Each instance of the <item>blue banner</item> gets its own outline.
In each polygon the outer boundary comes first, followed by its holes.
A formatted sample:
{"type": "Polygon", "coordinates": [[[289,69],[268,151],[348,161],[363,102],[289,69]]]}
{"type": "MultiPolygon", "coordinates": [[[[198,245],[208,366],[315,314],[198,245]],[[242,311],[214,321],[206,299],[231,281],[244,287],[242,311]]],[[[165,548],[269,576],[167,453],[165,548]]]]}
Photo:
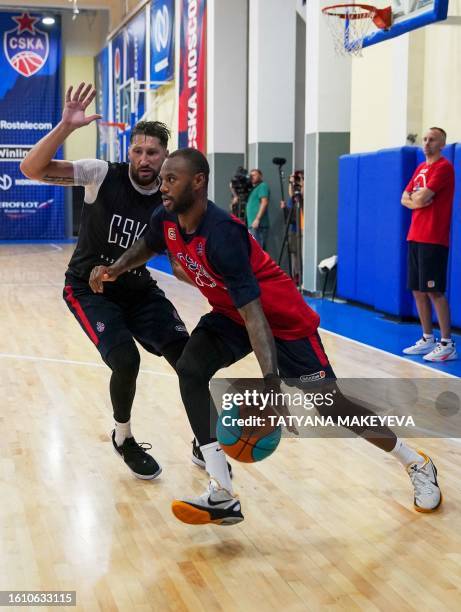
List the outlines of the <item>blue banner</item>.
{"type": "MultiPolygon", "coordinates": [[[[95,57],[95,80],[97,93],[96,100],[96,113],[102,115],[102,121],[109,122],[109,51],[108,47],[104,47],[102,51],[95,57]]],[[[97,159],[109,160],[109,147],[107,139],[101,138],[100,130],[98,130],[97,145],[97,159]]]]}
{"type": "Polygon", "coordinates": [[[152,0],[151,7],[151,40],[150,55],[151,59],[150,64],[150,80],[158,83],[151,87],[156,88],[165,82],[170,81],[174,78],[174,0],[152,0]]]}
{"type": "Polygon", "coordinates": [[[122,122],[122,100],[120,90],[121,85],[126,81],[126,71],[125,64],[126,50],[125,31],[121,31],[112,41],[112,75],[113,85],[112,89],[113,93],[113,121],[118,123],[122,122]]]}
{"type": "MultiPolygon", "coordinates": [[[[126,25],[127,35],[126,77],[126,79],[133,79],[135,83],[146,80],[145,44],[146,34],[146,12],[143,10],[126,25]]],[[[134,125],[144,115],[145,109],[145,93],[139,91],[135,87],[134,96],[134,104],[131,110],[131,124],[134,125]]]]}
{"type": "Polygon", "coordinates": [[[60,81],[59,75],[60,61],[60,22],[59,17],[51,28],[40,24],[42,15],[20,10],[12,13],[0,12],[0,37],[1,41],[0,64],[0,239],[13,240],[53,240],[65,237],[64,216],[64,196],[62,187],[49,186],[32,181],[23,176],[19,169],[19,165],[29,149],[59,121],[61,114],[60,81]]]}

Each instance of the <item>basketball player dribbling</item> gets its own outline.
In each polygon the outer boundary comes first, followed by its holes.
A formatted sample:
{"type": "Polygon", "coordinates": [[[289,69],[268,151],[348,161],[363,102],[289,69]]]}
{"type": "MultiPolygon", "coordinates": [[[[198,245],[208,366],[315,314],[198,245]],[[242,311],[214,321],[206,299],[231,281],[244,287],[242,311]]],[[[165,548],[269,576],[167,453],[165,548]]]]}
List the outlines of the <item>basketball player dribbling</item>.
{"type": "MultiPolygon", "coordinates": [[[[195,149],[184,149],[173,152],[164,163],[160,172],[163,207],[156,210],[151,218],[149,231],[113,264],[93,270],[90,279],[91,288],[99,294],[127,270],[143,264],[154,254],[167,249],[186,277],[196,285],[212,306],[212,311],[204,316],[194,330],[177,364],[182,398],[193,430],[198,441],[211,478],[206,492],[200,497],[174,500],[172,508],[178,520],[192,524],[213,523],[227,526],[243,520],[240,501],[234,494],[224,455],[215,437],[210,435],[210,379],[218,370],[239,360],[253,350],[258,361],[268,389],[280,389],[281,378],[298,379],[307,375],[312,381],[316,375],[327,380],[336,391],[335,411],[337,415],[369,415],[373,413],[347,399],[336,386],[334,373],[325,353],[318,333],[319,317],[307,305],[291,280],[259,246],[242,223],[207,199],[209,166],[205,157],[195,149]]],[[[410,448],[387,427],[379,427],[374,430],[357,427],[350,430],[396,458],[406,469],[413,484],[415,509],[422,512],[431,512],[439,506],[442,498],[437,481],[437,470],[429,457],[410,448]]]]}

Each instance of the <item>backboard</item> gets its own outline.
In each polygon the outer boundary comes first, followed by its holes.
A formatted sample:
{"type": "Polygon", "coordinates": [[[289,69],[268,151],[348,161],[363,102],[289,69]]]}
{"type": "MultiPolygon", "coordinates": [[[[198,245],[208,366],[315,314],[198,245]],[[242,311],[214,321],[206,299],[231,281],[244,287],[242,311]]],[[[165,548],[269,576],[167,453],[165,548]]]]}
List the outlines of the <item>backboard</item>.
{"type": "MultiPolygon", "coordinates": [[[[392,6],[393,18],[391,28],[384,30],[376,29],[365,37],[363,41],[363,47],[365,47],[385,41],[411,31],[439,21],[447,19],[448,5],[448,0],[392,0],[392,6]]],[[[378,2],[377,4],[380,8],[382,3],[378,2]]]]}

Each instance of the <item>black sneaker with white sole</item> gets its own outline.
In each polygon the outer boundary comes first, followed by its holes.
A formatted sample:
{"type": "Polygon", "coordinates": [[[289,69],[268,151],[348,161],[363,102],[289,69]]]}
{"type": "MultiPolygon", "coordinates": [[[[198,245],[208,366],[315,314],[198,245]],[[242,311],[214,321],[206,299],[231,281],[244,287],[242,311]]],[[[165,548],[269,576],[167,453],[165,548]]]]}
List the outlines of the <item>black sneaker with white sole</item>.
{"type": "MultiPolygon", "coordinates": [[[[192,442],[192,462],[196,465],[202,469],[205,469],[205,463],[201,449],[195,438],[192,442]]],[[[230,477],[233,478],[233,473],[231,464],[228,461],[227,463],[230,477]]]]}
{"type": "Polygon", "coordinates": [[[111,436],[113,447],[116,453],[121,456],[126,465],[137,478],[148,480],[158,477],[162,471],[161,467],[153,457],[145,451],[151,449],[152,445],[148,443],[137,443],[133,436],[125,439],[122,445],[118,446],[115,441],[115,430],[113,430],[111,436]]]}

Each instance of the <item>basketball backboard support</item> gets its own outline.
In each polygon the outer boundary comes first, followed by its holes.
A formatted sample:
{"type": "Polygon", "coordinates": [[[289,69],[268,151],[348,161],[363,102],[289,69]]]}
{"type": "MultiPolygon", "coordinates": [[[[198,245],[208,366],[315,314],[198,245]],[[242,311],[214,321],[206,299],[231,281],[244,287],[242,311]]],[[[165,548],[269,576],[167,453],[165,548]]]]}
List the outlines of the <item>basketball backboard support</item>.
{"type": "Polygon", "coordinates": [[[150,110],[151,105],[147,104],[143,114],[141,116],[141,111],[139,107],[140,94],[146,94],[150,91],[155,91],[154,87],[158,87],[159,84],[165,84],[155,81],[140,81],[133,78],[129,78],[120,85],[117,92],[119,113],[120,113],[120,120],[125,126],[124,130],[118,130],[119,151],[120,161],[126,161],[127,150],[130,137],[131,130],[138,121],[145,120],[150,110]]]}
{"type": "Polygon", "coordinates": [[[392,6],[393,18],[391,27],[388,29],[377,29],[366,36],[363,41],[363,47],[374,45],[436,22],[442,21],[447,18],[448,6],[448,0],[392,0],[392,6]]]}
{"type": "Polygon", "coordinates": [[[145,111],[141,117],[138,106],[140,95],[145,94],[151,91],[155,91],[160,85],[165,85],[165,81],[141,81],[130,78],[121,84],[118,89],[120,116],[120,121],[132,126],[145,117],[146,113],[145,111]]]}

